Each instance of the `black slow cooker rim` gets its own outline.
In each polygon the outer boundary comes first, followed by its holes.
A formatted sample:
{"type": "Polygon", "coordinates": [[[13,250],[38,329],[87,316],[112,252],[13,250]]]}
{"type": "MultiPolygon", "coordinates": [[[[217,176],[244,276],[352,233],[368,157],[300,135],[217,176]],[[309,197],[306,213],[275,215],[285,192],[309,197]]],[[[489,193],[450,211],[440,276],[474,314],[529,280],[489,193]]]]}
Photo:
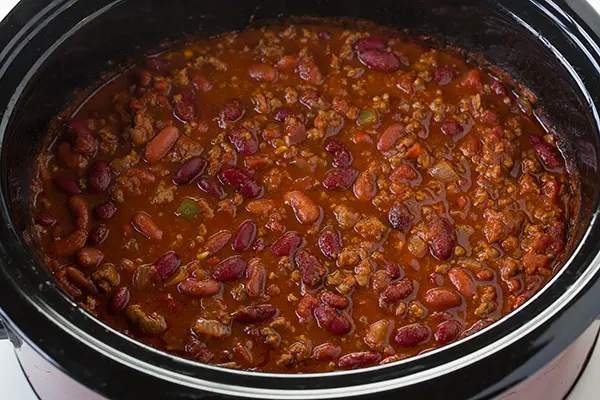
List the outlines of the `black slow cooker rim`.
{"type": "MultiPolygon", "coordinates": [[[[350,396],[348,385],[355,390],[359,385],[376,383],[379,387],[367,387],[371,392],[388,388],[381,382],[388,382],[398,377],[425,373],[434,366],[449,365],[455,360],[460,360],[465,348],[486,348],[493,344],[497,344],[507,330],[513,332],[515,327],[526,325],[535,309],[533,305],[551,300],[553,306],[561,298],[545,289],[526,307],[468,341],[395,365],[323,375],[279,375],[248,373],[214,368],[180,359],[146,347],[111,330],[78,308],[50,283],[42,289],[47,293],[41,294],[38,287],[14,264],[23,263],[35,270],[35,263],[24,247],[10,220],[10,212],[7,201],[6,179],[3,175],[0,215],[5,223],[0,228],[0,254],[2,274],[0,281],[0,297],[2,301],[2,314],[13,330],[56,366],[98,392],[112,397],[139,392],[140,385],[154,386],[150,368],[154,366],[154,377],[168,380],[166,369],[179,376],[180,380],[201,376],[209,387],[212,381],[218,385],[211,390],[233,393],[232,378],[247,391],[243,394],[282,398],[285,390],[295,390],[295,396],[309,398],[326,394],[312,389],[331,387],[346,388],[340,395],[350,396]],[[106,384],[120,368],[130,373],[140,366],[135,366],[137,356],[146,360],[146,373],[135,373],[130,376],[137,384],[111,385],[106,384]],[[101,349],[103,341],[136,356],[132,358],[115,350],[103,349],[104,355],[89,349],[101,349]],[[90,376],[80,369],[93,363],[95,373],[108,370],[107,376],[90,376]],[[48,307],[48,299],[57,304],[71,303],[72,309],[48,307]],[[258,388],[277,388],[280,390],[267,393],[258,388]],[[95,337],[90,336],[78,327],[91,330],[95,337]],[[57,346],[74,351],[66,352],[58,351],[57,346]]],[[[577,269],[586,271],[577,279],[581,286],[575,288],[557,278],[552,285],[553,292],[564,291],[573,295],[525,335],[512,343],[506,345],[505,350],[520,352],[527,363],[514,366],[513,376],[508,382],[501,379],[494,383],[494,367],[483,372],[482,363],[491,366],[500,358],[497,352],[470,366],[468,373],[474,383],[453,393],[461,398],[490,396],[529,376],[570,344],[597,315],[600,296],[598,273],[591,270],[599,264],[600,222],[594,217],[591,222],[588,234],[582,241],[576,254],[569,260],[569,264],[585,266],[577,269]],[[586,272],[587,284],[580,284],[586,272]]],[[[34,28],[35,23],[21,28],[15,21],[43,20],[65,7],[72,5],[73,1],[55,1],[48,6],[44,1],[35,0],[25,3],[20,3],[0,26],[0,38],[6,38],[6,47],[0,54],[0,80],[4,67],[18,58],[18,46],[34,28]]],[[[563,28],[579,39],[588,52],[588,57],[597,65],[600,61],[600,52],[594,42],[598,37],[590,28],[585,26],[571,8],[547,1],[543,4],[550,8],[543,11],[564,24],[563,28]]],[[[500,2],[508,13],[522,3],[518,1],[509,0],[500,2]]],[[[195,388],[176,384],[176,394],[195,393],[195,388]]],[[[0,135],[4,136],[10,113],[6,113],[0,125],[0,135]]],[[[10,104],[12,93],[0,94],[0,104],[10,104]]],[[[593,98],[600,98],[600,89],[587,88],[593,98]]],[[[543,3],[528,2],[529,12],[543,3]]],[[[443,387],[431,388],[432,392],[445,393],[443,387]]],[[[412,381],[412,388],[423,387],[412,381]]],[[[597,200],[594,216],[600,209],[597,200]]],[[[502,368],[511,368],[506,363],[502,368]]]]}

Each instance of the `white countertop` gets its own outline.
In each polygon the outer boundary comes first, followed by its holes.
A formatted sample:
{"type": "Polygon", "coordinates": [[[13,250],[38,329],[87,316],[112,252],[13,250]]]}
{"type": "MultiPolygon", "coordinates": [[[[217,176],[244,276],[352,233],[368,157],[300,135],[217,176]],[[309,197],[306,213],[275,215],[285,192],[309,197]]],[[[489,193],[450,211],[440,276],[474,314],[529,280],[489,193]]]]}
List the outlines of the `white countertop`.
{"type": "MultiPolygon", "coordinates": [[[[20,400],[38,400],[37,396],[34,394],[25,377],[19,365],[10,342],[6,340],[0,340],[0,390],[2,393],[1,399],[20,400]]],[[[598,390],[598,379],[600,379],[600,344],[597,344],[594,354],[582,376],[571,394],[567,400],[595,400],[599,398],[598,390]]],[[[0,0],[0,21],[18,1],[19,0],[0,0]]],[[[600,0],[590,0],[591,4],[600,12],[600,0]]]]}

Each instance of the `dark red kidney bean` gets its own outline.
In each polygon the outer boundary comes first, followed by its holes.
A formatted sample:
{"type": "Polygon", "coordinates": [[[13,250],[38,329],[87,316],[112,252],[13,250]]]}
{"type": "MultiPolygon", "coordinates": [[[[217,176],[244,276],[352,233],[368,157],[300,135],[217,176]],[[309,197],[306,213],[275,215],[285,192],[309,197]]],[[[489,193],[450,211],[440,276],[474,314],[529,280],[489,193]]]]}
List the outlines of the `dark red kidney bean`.
{"type": "Polygon", "coordinates": [[[243,126],[234,126],[231,130],[228,136],[229,141],[240,154],[247,155],[251,155],[256,153],[259,147],[259,143],[256,135],[251,131],[247,128],[243,126]]]}
{"type": "Polygon", "coordinates": [[[358,57],[359,61],[372,70],[383,73],[393,73],[399,70],[401,66],[401,62],[394,54],[378,49],[368,49],[358,53],[358,57]]]}
{"type": "Polygon", "coordinates": [[[178,284],[178,290],[182,293],[193,296],[202,297],[207,297],[212,296],[220,292],[222,287],[222,284],[212,279],[200,280],[189,278],[178,284]]]}
{"type": "Polygon", "coordinates": [[[75,117],[68,120],[67,125],[67,132],[70,137],[74,139],[80,136],[90,136],[92,133],[88,126],[86,122],[79,118],[75,117]]]}
{"type": "Polygon", "coordinates": [[[329,139],[325,145],[325,150],[333,157],[332,165],[337,168],[341,168],[346,167],[352,164],[353,160],[352,154],[345,144],[338,140],[333,139],[329,139]]]}
{"type": "Polygon", "coordinates": [[[342,353],[342,349],[340,346],[334,345],[330,343],[324,343],[314,348],[311,355],[311,359],[318,362],[327,362],[332,360],[338,357],[342,353]]]}
{"type": "Polygon", "coordinates": [[[109,201],[95,205],[93,211],[95,217],[99,220],[108,220],[112,218],[116,212],[117,208],[115,204],[109,201]]]}
{"type": "Polygon", "coordinates": [[[109,234],[109,229],[105,224],[100,224],[93,227],[91,230],[87,240],[87,243],[93,246],[99,245],[103,243],[107,238],[109,234]]]}
{"type": "Polygon", "coordinates": [[[258,238],[254,243],[252,247],[252,250],[258,253],[259,252],[263,252],[266,247],[267,246],[265,240],[262,238],[258,238]]]}
{"type": "Polygon", "coordinates": [[[253,258],[248,264],[246,275],[246,285],[245,283],[246,293],[251,297],[259,297],[264,294],[267,275],[265,266],[263,262],[260,258],[253,258]]]}
{"type": "Polygon", "coordinates": [[[194,156],[184,162],[179,168],[173,178],[173,183],[177,185],[182,185],[189,184],[200,176],[204,171],[208,163],[204,157],[200,156],[194,156]]]}
{"type": "Polygon", "coordinates": [[[124,286],[119,288],[114,291],[112,296],[110,300],[109,306],[112,312],[116,313],[124,309],[127,305],[130,299],[130,292],[128,287],[124,286]]]}
{"type": "Polygon", "coordinates": [[[75,179],[64,177],[56,177],[54,180],[54,184],[56,188],[60,191],[64,193],[75,195],[83,193],[75,179]]]}
{"type": "Polygon", "coordinates": [[[259,305],[257,306],[247,306],[243,308],[235,313],[234,320],[239,323],[255,323],[264,321],[270,319],[274,317],[279,313],[278,309],[270,305],[259,305]]]}
{"type": "Polygon", "coordinates": [[[223,282],[227,282],[235,280],[241,277],[244,273],[246,269],[247,265],[246,261],[240,256],[233,256],[224,260],[218,264],[212,274],[212,276],[216,281],[223,282]]]}
{"type": "Polygon", "coordinates": [[[332,39],[332,35],[330,32],[326,31],[319,31],[317,35],[320,40],[330,40],[332,39]]]}
{"type": "Polygon", "coordinates": [[[307,139],[308,135],[306,131],[306,128],[303,122],[296,121],[295,123],[286,123],[284,126],[284,130],[286,137],[288,140],[290,145],[295,145],[300,143],[307,139]]]}
{"type": "Polygon", "coordinates": [[[314,308],[314,315],[320,327],[333,334],[338,335],[344,335],[348,333],[352,330],[352,324],[350,320],[331,307],[326,305],[320,305],[314,308]]]}
{"type": "Polygon", "coordinates": [[[261,63],[253,64],[248,68],[248,72],[250,77],[258,81],[273,82],[277,79],[278,75],[278,71],[273,67],[267,64],[261,63]]]}
{"type": "Polygon", "coordinates": [[[177,254],[173,251],[169,251],[162,256],[156,261],[155,266],[156,271],[159,277],[164,280],[174,273],[181,263],[181,260],[177,254]]]}
{"type": "Polygon", "coordinates": [[[410,230],[412,223],[410,211],[408,209],[404,204],[399,202],[395,202],[390,209],[388,213],[388,219],[392,227],[405,234],[407,234],[410,230]]]}
{"type": "Polygon", "coordinates": [[[93,248],[82,248],[77,252],[75,260],[76,264],[80,267],[88,269],[98,267],[104,258],[104,253],[100,250],[93,248]]]}
{"type": "Polygon", "coordinates": [[[214,254],[223,248],[229,241],[233,235],[229,230],[222,230],[212,235],[207,241],[205,245],[205,249],[211,254],[214,254]]]}
{"type": "Polygon", "coordinates": [[[443,345],[451,342],[455,340],[458,336],[462,328],[458,322],[454,320],[450,320],[442,322],[438,325],[434,334],[434,338],[438,344],[443,345]]]}
{"type": "Polygon", "coordinates": [[[425,294],[424,299],[425,304],[432,309],[437,310],[445,310],[451,308],[461,306],[462,300],[459,294],[451,290],[444,288],[433,288],[428,290],[425,294]]]}
{"type": "Polygon", "coordinates": [[[462,339],[478,332],[489,326],[495,322],[493,319],[484,319],[476,321],[470,328],[464,331],[460,334],[459,339],[462,339]]]}
{"type": "Polygon", "coordinates": [[[223,199],[225,196],[225,192],[216,179],[207,176],[203,176],[198,180],[197,184],[200,189],[201,190],[209,195],[218,199],[223,199]]]}
{"type": "Polygon", "coordinates": [[[230,166],[222,166],[218,174],[218,179],[225,185],[232,186],[240,191],[245,196],[249,198],[253,198],[257,197],[263,193],[263,188],[259,185],[256,182],[250,175],[238,168],[230,166]]]}
{"type": "Polygon", "coordinates": [[[151,216],[143,212],[137,212],[132,215],[131,222],[132,226],[139,232],[147,238],[158,241],[162,240],[163,235],[164,233],[159,227],[153,220],[151,216]]]}
{"type": "Polygon", "coordinates": [[[341,234],[338,230],[331,226],[328,226],[323,229],[319,235],[318,240],[318,245],[323,254],[330,259],[335,260],[341,252],[343,247],[341,234]]]}
{"type": "Polygon", "coordinates": [[[195,120],[196,116],[196,94],[194,90],[190,88],[185,90],[180,94],[181,98],[177,101],[175,101],[174,112],[176,117],[185,122],[189,122],[195,120]]]}
{"type": "Polygon", "coordinates": [[[539,158],[546,167],[547,168],[552,169],[559,168],[563,167],[563,161],[557,153],[554,148],[540,138],[534,135],[530,136],[530,140],[539,158]]]}
{"type": "Polygon", "coordinates": [[[90,220],[90,216],[89,205],[86,199],[81,196],[75,195],[68,198],[68,208],[71,214],[75,219],[75,227],[79,229],[89,230],[90,220]]]}
{"type": "Polygon", "coordinates": [[[368,50],[372,49],[383,50],[387,47],[387,40],[377,37],[368,37],[356,40],[353,44],[353,48],[355,52],[359,53],[368,50]]]}
{"type": "Polygon", "coordinates": [[[319,298],[321,302],[334,308],[341,310],[348,308],[350,304],[350,300],[345,296],[326,290],[319,294],[319,298]]]}
{"type": "Polygon", "coordinates": [[[449,259],[452,255],[457,240],[454,226],[444,217],[440,217],[432,220],[429,224],[429,228],[427,238],[431,254],[438,259],[443,261],[449,259]]]}
{"type": "Polygon", "coordinates": [[[160,72],[168,72],[171,68],[171,62],[157,57],[149,57],[151,58],[147,58],[145,63],[146,67],[147,68],[153,71],[160,72]]]}
{"type": "Polygon", "coordinates": [[[382,358],[378,353],[370,352],[353,352],[355,353],[350,353],[343,356],[337,361],[337,365],[339,368],[350,369],[365,367],[376,363],[382,358]]]}
{"type": "Polygon", "coordinates": [[[207,349],[206,344],[193,337],[185,344],[184,349],[186,356],[196,361],[203,363],[207,363],[214,358],[214,353],[207,349]]]}
{"type": "Polygon", "coordinates": [[[301,275],[301,279],[304,284],[310,288],[314,288],[320,285],[325,272],[318,259],[307,250],[301,249],[295,254],[295,261],[299,268],[301,275]]]}
{"type": "Polygon", "coordinates": [[[451,136],[457,135],[463,132],[464,130],[461,124],[454,120],[448,119],[442,121],[441,125],[441,129],[442,133],[446,135],[451,136]]]}
{"type": "Polygon", "coordinates": [[[395,343],[399,346],[404,348],[408,348],[415,347],[428,341],[431,337],[431,329],[427,326],[420,323],[416,323],[410,325],[404,326],[398,329],[396,334],[394,338],[395,343]]]}
{"type": "Polygon", "coordinates": [[[43,227],[50,227],[54,225],[57,221],[57,217],[50,213],[45,211],[40,213],[35,217],[34,222],[39,225],[43,227]]]}
{"type": "Polygon", "coordinates": [[[352,185],[358,176],[358,170],[355,168],[350,166],[348,167],[338,168],[330,170],[326,173],[322,183],[325,188],[329,190],[336,190],[341,191],[349,189],[352,185]]]}
{"type": "Polygon", "coordinates": [[[398,264],[390,262],[385,263],[385,271],[388,276],[393,280],[398,279],[404,274],[403,270],[398,264]]]}
{"type": "Polygon", "coordinates": [[[323,83],[324,79],[323,75],[315,62],[311,57],[304,56],[299,58],[298,63],[296,69],[301,79],[306,81],[312,85],[319,85],[323,83]]]}
{"type": "Polygon", "coordinates": [[[392,304],[400,300],[407,298],[413,291],[413,284],[411,280],[407,279],[403,279],[389,285],[381,294],[381,300],[386,303],[392,304]]]}
{"type": "Polygon", "coordinates": [[[505,85],[500,82],[496,80],[494,80],[490,85],[490,87],[495,94],[504,98],[505,97],[509,96],[509,92],[505,85]]]}
{"type": "Polygon", "coordinates": [[[251,220],[246,220],[240,224],[240,225],[232,243],[232,249],[235,251],[242,252],[248,250],[251,246],[256,236],[257,231],[257,227],[255,222],[251,220]]]}
{"type": "Polygon", "coordinates": [[[109,185],[110,185],[112,176],[111,175],[110,165],[106,161],[98,160],[90,167],[88,178],[88,183],[87,188],[90,193],[98,193],[103,192],[108,189],[109,185]]]}
{"type": "Polygon", "coordinates": [[[88,235],[86,231],[81,229],[78,229],[65,236],[54,242],[55,252],[60,256],[71,256],[75,254],[78,250],[84,246],[87,240],[88,235]]]}
{"type": "Polygon", "coordinates": [[[319,305],[318,301],[314,296],[307,292],[299,301],[296,309],[296,313],[301,323],[305,323],[309,322],[312,318],[314,308],[319,305]]]}
{"type": "Polygon", "coordinates": [[[296,232],[290,231],[282,235],[271,247],[272,253],[278,256],[289,256],[302,245],[303,239],[301,235],[296,232]]]}
{"type": "Polygon", "coordinates": [[[442,85],[446,85],[450,83],[458,74],[458,72],[452,68],[444,67],[439,67],[434,73],[433,79],[437,84],[442,85]]]}
{"type": "Polygon", "coordinates": [[[273,116],[274,120],[278,122],[283,123],[289,118],[293,117],[297,117],[296,113],[289,107],[288,107],[283,106],[278,108],[273,112],[273,116]]]}
{"type": "Polygon", "coordinates": [[[222,118],[227,121],[231,122],[235,122],[239,120],[244,114],[244,108],[242,103],[240,99],[236,98],[232,98],[226,102],[221,113],[222,118]]]}

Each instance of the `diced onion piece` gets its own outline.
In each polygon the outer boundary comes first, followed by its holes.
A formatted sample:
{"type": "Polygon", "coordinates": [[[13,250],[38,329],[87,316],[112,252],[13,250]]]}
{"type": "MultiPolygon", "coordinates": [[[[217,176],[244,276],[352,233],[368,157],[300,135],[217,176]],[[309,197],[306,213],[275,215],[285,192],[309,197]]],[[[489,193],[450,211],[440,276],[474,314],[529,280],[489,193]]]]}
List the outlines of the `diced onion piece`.
{"type": "Polygon", "coordinates": [[[456,181],[459,177],[452,167],[449,162],[445,160],[441,160],[436,163],[431,167],[429,169],[429,174],[437,180],[444,182],[456,181]]]}

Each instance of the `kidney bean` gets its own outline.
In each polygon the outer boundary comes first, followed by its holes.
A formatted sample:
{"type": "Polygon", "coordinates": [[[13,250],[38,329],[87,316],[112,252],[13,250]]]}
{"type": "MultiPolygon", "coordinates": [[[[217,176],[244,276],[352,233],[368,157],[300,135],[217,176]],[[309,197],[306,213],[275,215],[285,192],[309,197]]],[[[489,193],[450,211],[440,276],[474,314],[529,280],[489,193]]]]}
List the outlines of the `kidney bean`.
{"type": "Polygon", "coordinates": [[[318,245],[323,254],[330,259],[335,260],[341,252],[343,248],[341,233],[332,226],[328,226],[323,229],[319,235],[318,240],[318,245]]]}
{"type": "Polygon", "coordinates": [[[264,251],[267,245],[264,239],[262,238],[258,238],[254,243],[252,247],[252,250],[258,253],[264,251]]]}
{"type": "Polygon", "coordinates": [[[223,189],[219,184],[215,178],[204,176],[199,178],[197,184],[200,189],[201,190],[209,195],[218,199],[222,199],[225,197],[225,193],[223,189]]]}
{"type": "Polygon", "coordinates": [[[229,230],[223,230],[216,233],[210,237],[207,241],[205,245],[205,250],[211,255],[216,253],[224,247],[229,241],[233,235],[229,230]]]}
{"type": "Polygon", "coordinates": [[[60,163],[70,169],[85,169],[88,165],[88,159],[82,155],[74,152],[70,143],[64,142],[58,146],[57,152],[57,156],[60,163]]]}
{"type": "Polygon", "coordinates": [[[348,308],[350,304],[350,300],[345,296],[326,290],[319,294],[319,298],[321,302],[334,308],[341,310],[348,308]]]}
{"type": "Polygon", "coordinates": [[[298,63],[298,57],[294,55],[285,55],[277,62],[276,66],[278,70],[288,74],[292,72],[296,67],[298,63]]]}
{"type": "Polygon", "coordinates": [[[77,196],[71,196],[68,201],[68,207],[70,212],[75,219],[75,227],[78,229],[89,230],[90,220],[90,214],[87,200],[85,198],[75,195],[77,196]]]}
{"type": "Polygon", "coordinates": [[[92,131],[88,128],[87,122],[77,117],[73,117],[67,121],[67,133],[71,138],[75,138],[79,136],[88,136],[92,135],[92,131]]]}
{"type": "Polygon", "coordinates": [[[100,265],[104,258],[104,253],[100,250],[93,248],[82,248],[77,251],[76,258],[76,264],[80,267],[88,269],[94,268],[100,265]]]}
{"type": "Polygon", "coordinates": [[[185,344],[184,349],[186,356],[196,361],[203,363],[207,363],[214,358],[214,353],[207,349],[207,345],[204,343],[193,337],[191,337],[189,341],[185,344]]]}
{"type": "Polygon", "coordinates": [[[296,190],[288,192],[284,195],[284,203],[291,206],[297,218],[301,223],[310,225],[318,221],[321,217],[321,208],[309,197],[301,191],[296,190]]]}
{"type": "Polygon", "coordinates": [[[380,50],[385,50],[387,46],[387,42],[385,39],[377,37],[368,37],[356,40],[353,44],[353,48],[355,52],[360,53],[364,51],[373,49],[380,50]]]}
{"type": "Polygon", "coordinates": [[[284,131],[288,141],[290,145],[296,145],[302,142],[308,138],[308,135],[306,131],[306,128],[303,122],[299,121],[295,121],[294,123],[285,123],[284,127],[284,131]]]}
{"type": "Polygon", "coordinates": [[[177,254],[173,251],[169,251],[159,258],[155,263],[155,268],[158,275],[162,280],[166,279],[174,273],[181,264],[181,260],[177,254]]]}
{"type": "Polygon", "coordinates": [[[273,115],[274,120],[278,122],[283,123],[287,121],[287,119],[292,117],[297,118],[297,114],[289,107],[283,106],[274,110],[273,115]]]}
{"type": "Polygon", "coordinates": [[[340,356],[342,352],[342,347],[327,342],[320,345],[314,348],[311,355],[311,359],[317,362],[328,362],[340,356]]]}
{"type": "Polygon", "coordinates": [[[419,323],[408,325],[402,327],[397,330],[394,340],[398,346],[405,348],[415,347],[426,342],[430,340],[431,336],[431,329],[427,326],[423,324],[419,323]]]}
{"type": "Polygon", "coordinates": [[[85,230],[78,229],[65,236],[60,239],[55,241],[54,244],[55,252],[60,256],[71,256],[75,254],[78,250],[84,246],[88,236],[85,230]]]}
{"type": "Polygon", "coordinates": [[[403,123],[393,123],[384,130],[377,143],[377,149],[382,152],[388,151],[394,147],[398,139],[405,135],[405,127],[403,123]]]}
{"type": "Polygon", "coordinates": [[[362,172],[358,177],[354,183],[353,187],[353,191],[357,199],[363,202],[369,202],[376,196],[377,192],[377,177],[374,171],[368,169],[362,172]]]}
{"type": "Polygon", "coordinates": [[[87,241],[90,245],[94,246],[102,244],[107,238],[109,234],[109,229],[105,224],[100,224],[93,227],[90,232],[87,241]]]}
{"type": "Polygon", "coordinates": [[[296,315],[297,315],[301,323],[306,323],[310,321],[312,317],[314,308],[320,303],[318,301],[312,294],[308,293],[302,297],[298,303],[296,311],[296,315]]]}
{"type": "Polygon", "coordinates": [[[352,323],[347,317],[339,313],[331,307],[326,305],[319,305],[314,310],[314,315],[319,326],[329,332],[336,335],[344,335],[348,333],[352,330],[352,323]]]}
{"type": "Polygon", "coordinates": [[[232,243],[232,249],[235,251],[242,252],[248,250],[251,246],[256,236],[257,231],[257,227],[255,222],[251,220],[246,220],[241,223],[236,234],[232,243]]]}
{"type": "Polygon", "coordinates": [[[90,193],[98,193],[103,192],[108,189],[111,182],[111,172],[109,164],[105,161],[101,160],[98,160],[91,166],[89,171],[88,178],[87,188],[90,193]]]}
{"type": "Polygon", "coordinates": [[[226,102],[221,112],[221,117],[225,120],[231,122],[235,122],[239,120],[244,114],[244,108],[242,103],[240,99],[236,98],[232,98],[226,102]]]}
{"type": "Polygon", "coordinates": [[[66,275],[70,282],[71,282],[81,289],[89,293],[93,294],[97,294],[98,290],[94,284],[83,272],[76,268],[72,266],[68,266],[63,269],[65,269],[66,275]]]}
{"type": "Polygon", "coordinates": [[[173,178],[173,183],[177,185],[183,185],[188,184],[192,182],[200,176],[204,171],[208,163],[204,157],[200,156],[194,156],[184,162],[179,168],[173,178]]]}
{"type": "Polygon", "coordinates": [[[333,139],[328,139],[325,145],[325,150],[333,157],[332,165],[337,168],[347,167],[352,164],[353,160],[352,154],[345,144],[339,140],[333,139]]]}
{"type": "Polygon", "coordinates": [[[98,142],[96,138],[90,134],[88,135],[78,135],[74,140],[74,144],[72,148],[73,152],[91,157],[92,157],[96,154],[98,146],[98,142]]]}
{"type": "Polygon", "coordinates": [[[443,261],[449,259],[452,255],[456,242],[456,234],[453,225],[444,217],[440,217],[432,220],[429,224],[429,229],[427,235],[427,240],[431,254],[436,258],[443,261]]]}
{"type": "Polygon", "coordinates": [[[412,223],[410,211],[408,209],[404,204],[397,201],[393,204],[388,213],[388,219],[392,227],[405,234],[407,234],[410,230],[412,223]]]}
{"type": "Polygon", "coordinates": [[[179,292],[187,295],[199,297],[209,297],[214,295],[220,293],[222,288],[222,284],[212,279],[199,280],[192,278],[188,278],[179,283],[177,287],[179,292]]]}
{"type": "Polygon", "coordinates": [[[159,162],[164,157],[165,157],[175,144],[180,135],[179,129],[173,126],[168,126],[160,131],[148,144],[145,149],[145,158],[147,162],[151,164],[159,162]]]}
{"type": "Polygon", "coordinates": [[[184,122],[190,122],[195,120],[197,115],[196,108],[196,92],[190,88],[185,90],[179,95],[174,96],[174,112],[175,116],[184,122]]]}
{"type": "Polygon", "coordinates": [[[64,177],[56,177],[54,180],[54,185],[56,189],[64,193],[75,195],[83,193],[75,179],[64,177]]]}
{"type": "Polygon", "coordinates": [[[441,274],[437,273],[434,272],[429,275],[428,278],[432,285],[438,286],[442,286],[444,283],[444,278],[441,274]]]}
{"type": "Polygon", "coordinates": [[[241,277],[244,273],[246,269],[247,265],[246,261],[240,256],[231,256],[218,264],[212,274],[212,276],[216,281],[223,282],[227,282],[235,280],[241,277]]]}
{"type": "Polygon", "coordinates": [[[349,189],[352,185],[358,176],[358,170],[351,166],[347,167],[337,168],[327,171],[324,178],[322,183],[325,188],[329,190],[336,190],[341,191],[349,189]]]}
{"type": "Polygon", "coordinates": [[[448,119],[441,121],[441,130],[444,135],[452,136],[457,135],[463,132],[465,130],[464,129],[461,124],[454,120],[448,119]]]}
{"type": "Polygon", "coordinates": [[[247,306],[243,308],[235,313],[234,320],[239,323],[253,323],[262,322],[266,320],[270,319],[274,317],[279,313],[278,309],[270,305],[260,305],[256,306],[247,306]]]}
{"type": "Polygon", "coordinates": [[[313,59],[305,56],[306,57],[300,57],[296,68],[299,74],[300,78],[306,81],[312,85],[319,85],[323,83],[324,77],[319,68],[313,59]]]}
{"type": "Polygon", "coordinates": [[[457,71],[452,68],[446,67],[438,67],[434,72],[433,81],[440,85],[447,85],[458,75],[458,71],[457,71]]]}
{"type": "Polygon", "coordinates": [[[109,201],[95,205],[93,211],[95,218],[99,220],[105,220],[103,221],[109,220],[113,217],[117,210],[116,205],[110,201],[109,201]]]}
{"type": "Polygon", "coordinates": [[[375,364],[382,358],[378,353],[370,352],[353,352],[355,353],[350,353],[343,356],[338,360],[337,365],[340,368],[349,369],[360,368],[375,364]]]}
{"type": "Polygon", "coordinates": [[[380,297],[382,301],[389,304],[393,304],[408,297],[412,293],[414,289],[413,284],[411,280],[405,278],[397,282],[389,284],[386,289],[381,293],[380,297]]]}
{"type": "Polygon", "coordinates": [[[130,290],[126,285],[115,290],[112,295],[110,300],[109,305],[110,310],[114,313],[118,312],[124,309],[127,305],[130,299],[130,290]]]}
{"type": "Polygon", "coordinates": [[[142,212],[138,212],[133,215],[131,221],[133,227],[139,232],[147,238],[155,240],[161,240],[163,236],[163,232],[156,224],[148,214],[142,212]]]}
{"type": "Polygon", "coordinates": [[[239,153],[245,155],[251,155],[257,152],[259,147],[259,143],[256,135],[249,129],[243,126],[234,126],[229,133],[228,138],[230,142],[239,153]]]}
{"type": "Polygon", "coordinates": [[[397,264],[392,262],[387,262],[384,268],[387,275],[393,280],[400,278],[404,273],[403,269],[397,264]]]}
{"type": "Polygon", "coordinates": [[[265,266],[263,262],[260,258],[254,258],[249,261],[246,273],[246,285],[245,283],[246,293],[251,297],[259,297],[263,295],[265,290],[266,281],[267,275],[265,266]]]}
{"type": "Polygon", "coordinates": [[[50,227],[56,224],[57,220],[57,217],[50,213],[45,211],[43,211],[36,216],[34,220],[35,223],[43,227],[50,227]]]}
{"type": "Polygon", "coordinates": [[[311,288],[315,288],[321,284],[321,281],[326,272],[321,265],[318,259],[307,250],[301,249],[296,254],[294,259],[297,265],[300,270],[302,283],[311,288]]]}
{"type": "Polygon", "coordinates": [[[464,331],[460,334],[459,339],[462,339],[469,336],[474,334],[484,329],[489,326],[495,322],[493,319],[487,318],[489,319],[483,319],[479,320],[472,324],[470,328],[464,331]]]}
{"type": "Polygon", "coordinates": [[[301,246],[303,242],[303,238],[299,233],[295,232],[285,232],[271,247],[272,253],[278,256],[290,256],[294,252],[301,246]]]}
{"type": "Polygon", "coordinates": [[[465,271],[460,267],[453,267],[448,273],[449,279],[452,284],[466,299],[470,299],[474,294],[476,289],[474,281],[472,277],[465,271]]]}
{"type": "Polygon", "coordinates": [[[254,198],[259,196],[263,193],[263,189],[250,175],[238,168],[230,166],[222,166],[218,174],[219,181],[225,185],[232,186],[241,192],[245,196],[249,198],[254,198]]]}
{"type": "Polygon", "coordinates": [[[399,70],[401,66],[400,60],[392,53],[377,49],[368,49],[358,53],[358,58],[360,62],[372,70],[383,73],[393,73],[399,70]]]}
{"type": "Polygon", "coordinates": [[[497,95],[504,98],[509,96],[509,92],[505,85],[500,82],[496,80],[494,80],[490,85],[491,90],[497,95]]]}
{"type": "Polygon", "coordinates": [[[451,290],[444,288],[433,288],[428,290],[425,294],[424,299],[425,304],[431,308],[435,310],[445,310],[450,308],[457,307],[461,305],[462,301],[461,297],[455,292],[451,290]]]}
{"type": "Polygon", "coordinates": [[[248,72],[250,77],[258,81],[267,82],[273,82],[277,79],[278,75],[278,71],[273,67],[267,64],[261,63],[253,64],[249,67],[248,72]]]}
{"type": "Polygon", "coordinates": [[[542,162],[546,168],[551,169],[562,168],[564,164],[561,158],[551,146],[540,138],[536,136],[531,135],[530,140],[539,158],[542,162]]]}
{"type": "Polygon", "coordinates": [[[458,322],[454,320],[450,320],[442,322],[438,325],[434,334],[434,338],[438,344],[443,345],[451,342],[455,340],[458,336],[462,328],[458,322]]]}

